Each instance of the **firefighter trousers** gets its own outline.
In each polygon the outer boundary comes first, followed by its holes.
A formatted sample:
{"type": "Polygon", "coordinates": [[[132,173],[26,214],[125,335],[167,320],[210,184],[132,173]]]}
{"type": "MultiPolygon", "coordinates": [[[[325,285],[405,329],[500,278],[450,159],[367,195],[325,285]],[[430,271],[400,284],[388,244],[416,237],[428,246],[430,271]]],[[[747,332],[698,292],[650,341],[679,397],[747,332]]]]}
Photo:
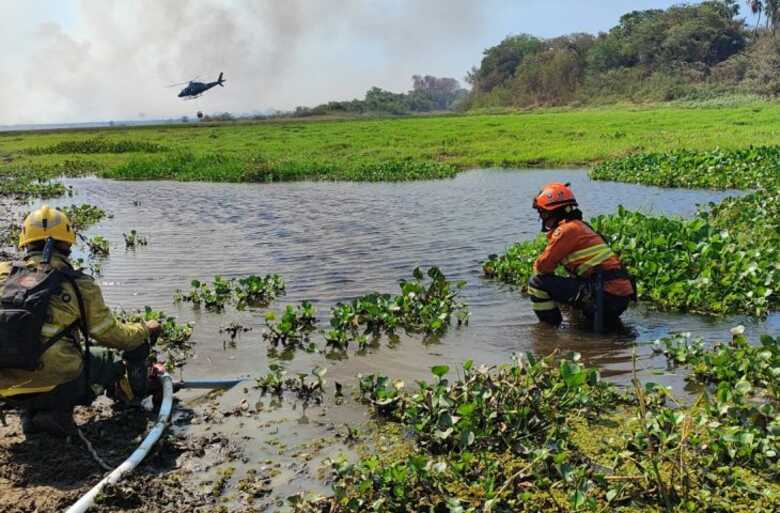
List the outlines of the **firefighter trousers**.
{"type": "MultiPolygon", "coordinates": [[[[562,321],[562,316],[557,303],[569,304],[582,311],[585,317],[592,322],[595,316],[595,306],[594,287],[592,282],[584,279],[563,277],[550,274],[536,274],[529,280],[528,289],[533,309],[539,320],[554,325],[559,325],[562,321]]],[[[607,326],[614,325],[630,303],[628,297],[614,295],[604,292],[604,321],[607,326]]]]}

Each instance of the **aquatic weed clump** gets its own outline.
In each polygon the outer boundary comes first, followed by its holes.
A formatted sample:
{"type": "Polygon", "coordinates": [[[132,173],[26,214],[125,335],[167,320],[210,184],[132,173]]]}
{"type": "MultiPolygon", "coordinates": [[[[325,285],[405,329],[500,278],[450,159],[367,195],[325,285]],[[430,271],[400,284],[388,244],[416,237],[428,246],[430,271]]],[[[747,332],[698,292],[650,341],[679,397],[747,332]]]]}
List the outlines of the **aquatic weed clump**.
{"type": "Polygon", "coordinates": [[[284,349],[293,349],[300,348],[312,352],[317,349],[310,341],[310,334],[316,329],[316,309],[311,303],[304,301],[296,308],[289,304],[279,316],[273,312],[268,312],[265,317],[266,323],[266,330],[263,334],[263,339],[267,341],[275,348],[281,345],[284,349]]]}
{"type": "Polygon", "coordinates": [[[24,152],[29,155],[73,154],[128,153],[132,152],[155,153],[167,151],[167,148],[161,145],[145,141],[121,140],[115,141],[99,138],[83,140],[64,141],[48,146],[30,148],[24,152]]]}
{"type": "Polygon", "coordinates": [[[503,255],[491,254],[482,265],[485,277],[495,279],[518,286],[523,292],[527,292],[527,283],[533,275],[533,262],[543,250],[547,242],[543,235],[529,241],[518,242],[510,246],[503,255]]]}
{"type": "MultiPolygon", "coordinates": [[[[590,220],[595,229],[606,236],[607,241],[637,281],[639,297],[662,309],[714,314],[742,313],[763,317],[780,306],[780,161],[780,146],[764,146],[733,150],[692,151],[680,150],[664,153],[642,154],[607,161],[591,169],[593,179],[613,180],[671,187],[698,187],[755,189],[748,195],[729,199],[700,210],[692,220],[646,215],[621,208],[615,214],[598,216],[590,220]]],[[[545,243],[544,236],[515,244],[502,256],[491,255],[482,265],[485,276],[520,286],[524,290],[531,275],[533,262],[545,243]]]]}
{"type": "MultiPolygon", "coordinates": [[[[690,221],[645,215],[620,208],[616,214],[596,217],[592,221],[594,228],[607,236],[609,245],[621,255],[621,259],[631,274],[637,278],[640,297],[648,299],[662,309],[719,314],[738,312],[762,317],[780,306],[780,232],[771,233],[763,223],[773,223],[772,219],[758,219],[757,226],[734,224],[729,225],[718,217],[727,214],[725,208],[713,213],[701,214],[690,221]]],[[[752,196],[733,201],[729,207],[756,211],[752,196]]],[[[775,205],[780,203],[780,192],[766,199],[775,205]]]]}
{"type": "Polygon", "coordinates": [[[410,333],[422,333],[427,336],[440,335],[446,331],[454,317],[458,326],[468,324],[469,314],[467,305],[460,300],[459,294],[466,282],[450,282],[439,268],[434,266],[425,273],[419,268],[413,269],[412,280],[401,280],[400,285],[401,293],[397,295],[372,293],[356,298],[349,304],[338,303],[331,311],[330,330],[324,334],[328,346],[345,351],[352,340],[361,348],[365,347],[369,336],[376,338],[382,335],[394,336],[399,327],[410,333]]]}
{"type": "Polygon", "coordinates": [[[125,244],[125,249],[134,249],[139,246],[146,246],[149,240],[134,229],[131,229],[129,234],[124,233],[122,234],[125,244]]]}
{"type": "Polygon", "coordinates": [[[602,382],[597,371],[584,368],[579,362],[579,355],[556,362],[554,356],[539,358],[529,354],[517,356],[513,364],[492,368],[484,366],[475,368],[470,360],[463,365],[463,377],[455,381],[445,379],[450,367],[442,365],[431,368],[435,378],[434,383],[418,382],[419,390],[410,394],[394,384],[389,390],[387,378],[370,375],[361,378],[360,385],[363,398],[380,407],[380,411],[410,427],[419,445],[437,453],[455,450],[513,450],[522,452],[552,444],[561,444],[567,437],[570,420],[579,416],[594,417],[601,412],[613,408],[620,398],[614,387],[602,382]],[[387,404],[393,404],[395,408],[387,409],[387,404]]]}
{"type": "Polygon", "coordinates": [[[359,164],[351,168],[345,168],[331,177],[338,180],[371,181],[403,181],[431,179],[453,178],[458,172],[458,168],[451,164],[434,161],[404,160],[393,160],[384,162],[359,164]]]}
{"type": "Polygon", "coordinates": [[[12,197],[20,200],[34,198],[48,199],[62,196],[71,193],[71,189],[54,180],[61,174],[53,173],[43,168],[34,166],[6,165],[8,166],[0,166],[0,195],[12,197]]]}
{"type": "Polygon", "coordinates": [[[759,344],[751,344],[744,334],[744,327],[738,326],[732,330],[731,340],[727,343],[718,343],[706,349],[704,340],[700,337],[694,337],[689,333],[675,334],[655,341],[655,351],[663,353],[671,364],[689,366],[692,372],[687,379],[700,384],[724,384],[733,389],[747,386],[755,388],[757,392],[780,403],[780,338],[767,335],[760,336],[759,344]]]}
{"type": "Polygon", "coordinates": [[[776,406],[760,399],[749,385],[717,381],[712,397],[706,393],[690,406],[678,404],[665,387],[635,380],[628,392],[599,380],[597,372],[582,365],[575,358],[527,357],[505,366],[475,369],[471,362],[465,363],[462,377],[448,381],[448,366],[435,366],[433,383],[420,382],[416,391],[407,391],[404,383],[375,375],[361,377],[361,395],[380,417],[403,425],[410,436],[399,438],[394,448],[365,456],[355,462],[342,457],[332,460],[333,495],[295,503],[296,513],[408,512],[408,504],[415,504],[415,511],[503,512],[616,511],[646,512],[671,511],[774,511],[780,508],[778,445],[780,430],[776,406]]]}
{"type": "Polygon", "coordinates": [[[77,232],[84,230],[92,225],[112,216],[101,208],[91,204],[81,204],[79,205],[73,204],[69,206],[60,207],[60,210],[67,215],[73,227],[77,232]]]}
{"type": "Polygon", "coordinates": [[[667,187],[694,187],[721,189],[731,188],[744,189],[752,189],[763,185],[777,187],[780,183],[780,145],[771,145],[728,150],[716,149],[709,151],[698,151],[683,149],[662,153],[643,153],[606,161],[591,168],[590,177],[597,180],[609,180],[667,187]]]}
{"type": "Polygon", "coordinates": [[[251,275],[237,279],[234,283],[233,290],[236,302],[236,305],[239,310],[252,306],[263,306],[267,304],[279,295],[284,294],[286,290],[286,284],[280,275],[276,274],[268,274],[264,276],[251,275]]]}
{"type": "Polygon", "coordinates": [[[255,388],[259,388],[263,395],[272,394],[277,400],[281,400],[285,392],[293,392],[297,399],[302,400],[305,405],[312,401],[316,404],[321,404],[324,398],[324,388],[326,381],[324,377],[327,372],[326,368],[318,367],[312,369],[310,378],[306,373],[299,373],[294,377],[287,377],[287,371],[278,364],[270,364],[268,373],[256,380],[255,388]]]}
{"type": "Polygon", "coordinates": [[[107,257],[110,252],[110,247],[108,241],[103,237],[99,235],[91,236],[86,243],[89,249],[90,256],[95,257],[107,257]]]}
{"type": "Polygon", "coordinates": [[[156,319],[161,325],[161,332],[154,347],[159,359],[161,358],[166,368],[170,372],[183,366],[193,354],[193,345],[191,339],[193,332],[193,323],[178,323],[175,317],[167,315],[164,311],[155,310],[147,305],[143,311],[127,312],[123,311],[115,312],[118,319],[125,322],[143,322],[156,319]]]}
{"type": "Polygon", "coordinates": [[[239,311],[251,307],[258,307],[265,306],[279,295],[285,293],[285,284],[282,278],[276,274],[269,274],[265,276],[250,275],[240,278],[226,279],[220,276],[215,276],[211,286],[207,283],[196,280],[191,281],[191,290],[186,293],[178,289],[174,296],[174,302],[188,302],[198,307],[202,305],[209,311],[220,312],[224,310],[226,304],[233,304],[239,311]]]}

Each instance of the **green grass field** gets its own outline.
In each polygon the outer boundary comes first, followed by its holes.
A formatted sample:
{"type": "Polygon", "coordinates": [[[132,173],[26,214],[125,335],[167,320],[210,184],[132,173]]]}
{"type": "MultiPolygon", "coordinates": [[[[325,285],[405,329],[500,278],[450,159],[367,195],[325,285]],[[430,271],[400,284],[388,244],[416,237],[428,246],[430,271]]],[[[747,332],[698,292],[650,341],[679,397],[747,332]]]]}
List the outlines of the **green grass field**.
{"type": "Polygon", "coordinates": [[[39,132],[0,133],[0,171],[50,168],[90,170],[108,177],[131,179],[163,178],[184,180],[255,181],[315,178],[386,180],[451,176],[456,170],[478,167],[544,167],[585,165],[638,152],[683,148],[692,149],[733,148],[780,142],[780,104],[756,103],[733,107],[693,108],[674,106],[620,106],[571,110],[537,110],[523,113],[462,115],[358,120],[276,121],[39,132]]]}

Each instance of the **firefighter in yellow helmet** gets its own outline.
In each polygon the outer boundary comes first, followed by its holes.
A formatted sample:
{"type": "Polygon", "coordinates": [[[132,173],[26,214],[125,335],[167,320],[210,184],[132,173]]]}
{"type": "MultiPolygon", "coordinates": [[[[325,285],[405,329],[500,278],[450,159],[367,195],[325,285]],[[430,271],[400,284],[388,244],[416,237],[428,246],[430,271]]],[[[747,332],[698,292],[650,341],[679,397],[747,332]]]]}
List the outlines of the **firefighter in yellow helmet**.
{"type": "Polygon", "coordinates": [[[121,390],[124,398],[141,397],[146,391],[150,344],[160,332],[160,325],[155,320],[144,323],[124,323],[117,320],[105,304],[99,287],[92,278],[74,269],[69,259],[71,248],[76,239],[76,234],[67,216],[59,210],[45,206],[26,216],[21,231],[19,245],[26,253],[21,261],[0,263],[0,401],[8,402],[21,411],[22,427],[26,436],[37,431],[65,437],[74,431],[73,406],[90,404],[101,390],[121,390]],[[104,348],[90,347],[90,338],[104,348]],[[121,355],[112,349],[123,351],[121,355]]]}

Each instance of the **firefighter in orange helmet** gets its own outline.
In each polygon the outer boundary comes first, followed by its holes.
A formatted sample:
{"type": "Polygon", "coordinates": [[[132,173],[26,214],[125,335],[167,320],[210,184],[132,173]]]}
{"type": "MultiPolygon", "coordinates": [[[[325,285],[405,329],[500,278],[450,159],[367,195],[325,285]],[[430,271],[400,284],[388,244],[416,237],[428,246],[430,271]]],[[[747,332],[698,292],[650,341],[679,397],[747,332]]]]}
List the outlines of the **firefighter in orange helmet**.
{"type": "Polygon", "coordinates": [[[554,325],[561,324],[562,318],[558,303],[570,304],[582,310],[586,318],[594,323],[594,329],[601,331],[615,324],[632,299],[636,299],[634,284],[618,257],[607,245],[605,239],[582,220],[582,214],[569,184],[549,183],[533,199],[533,208],[538,211],[542,224],[542,231],[547,233],[548,244],[533,265],[534,274],[529,281],[528,289],[534,311],[541,321],[554,325]],[[571,277],[558,276],[553,273],[562,264],[571,277]]]}

